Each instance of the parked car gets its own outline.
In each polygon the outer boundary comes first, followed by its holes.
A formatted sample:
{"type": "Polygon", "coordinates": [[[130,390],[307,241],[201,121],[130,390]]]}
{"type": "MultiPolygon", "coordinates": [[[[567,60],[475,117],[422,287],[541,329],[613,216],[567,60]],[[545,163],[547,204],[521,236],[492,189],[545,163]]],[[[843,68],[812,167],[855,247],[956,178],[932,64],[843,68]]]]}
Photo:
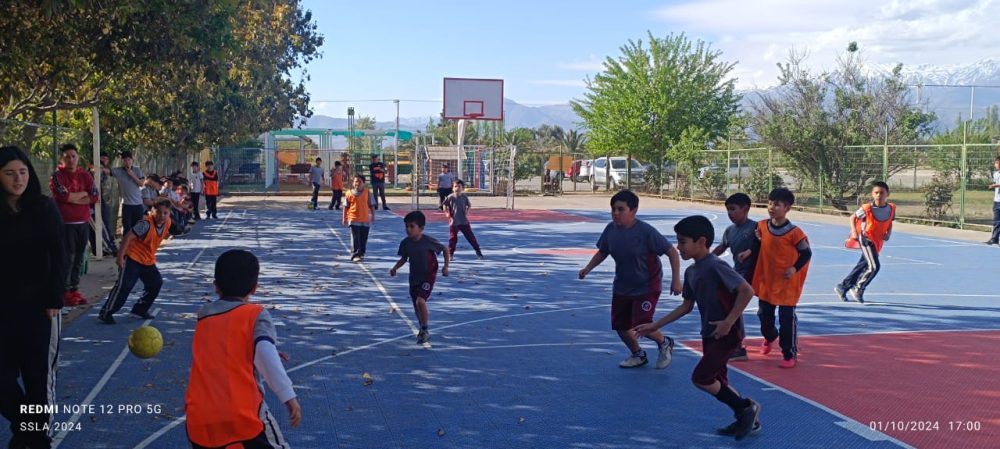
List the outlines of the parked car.
{"type": "MultiPolygon", "coordinates": [[[[750,175],[750,168],[745,165],[738,165],[731,162],[727,175],[728,178],[748,178],[750,175]]],[[[721,171],[722,167],[715,163],[712,163],[707,166],[700,167],[698,170],[698,179],[704,179],[709,173],[721,171]]]]}
{"type": "MultiPolygon", "coordinates": [[[[626,169],[627,157],[610,157],[610,180],[606,181],[609,157],[594,159],[592,174],[590,178],[591,182],[595,188],[608,182],[612,189],[618,189],[627,185],[625,179],[627,171],[626,169]]],[[[637,159],[631,159],[631,185],[636,186],[640,186],[645,184],[644,176],[646,171],[643,165],[637,159]]]]}
{"type": "Polygon", "coordinates": [[[585,159],[577,160],[572,162],[569,174],[570,179],[576,182],[590,182],[590,178],[592,173],[593,160],[585,159]]]}

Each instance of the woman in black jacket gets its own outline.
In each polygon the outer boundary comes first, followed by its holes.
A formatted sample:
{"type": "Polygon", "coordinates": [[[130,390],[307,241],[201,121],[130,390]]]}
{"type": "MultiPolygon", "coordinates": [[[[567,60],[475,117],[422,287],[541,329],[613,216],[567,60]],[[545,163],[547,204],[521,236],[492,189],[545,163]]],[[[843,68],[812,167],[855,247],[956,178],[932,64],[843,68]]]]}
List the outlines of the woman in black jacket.
{"type": "Polygon", "coordinates": [[[62,220],[54,201],[42,195],[40,182],[27,155],[17,147],[0,147],[0,246],[4,254],[0,261],[0,379],[0,412],[9,421],[13,436],[9,444],[11,448],[49,448],[51,444],[51,416],[42,406],[54,405],[56,371],[61,323],[62,296],[68,267],[63,242],[62,220]],[[22,405],[33,406],[22,409],[22,405]]]}

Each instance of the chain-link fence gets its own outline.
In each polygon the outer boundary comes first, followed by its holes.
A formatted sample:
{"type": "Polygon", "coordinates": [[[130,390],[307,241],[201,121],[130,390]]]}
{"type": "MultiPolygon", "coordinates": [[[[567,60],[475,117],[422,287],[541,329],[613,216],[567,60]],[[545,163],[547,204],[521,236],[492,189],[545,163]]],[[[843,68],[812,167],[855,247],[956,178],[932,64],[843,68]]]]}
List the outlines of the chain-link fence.
{"type": "Polygon", "coordinates": [[[991,184],[993,164],[1000,148],[993,144],[948,145],[885,145],[849,146],[834,154],[805,161],[792,159],[773,149],[763,148],[703,151],[694,162],[679,163],[664,161],[659,169],[652,163],[647,172],[646,192],[679,199],[720,200],[737,191],[746,192],[756,202],[766,202],[767,193],[775,187],[787,187],[796,194],[796,206],[823,211],[851,211],[864,201],[869,201],[870,182],[882,180],[890,185],[890,201],[897,203],[897,217],[961,228],[992,225],[992,192],[987,187],[991,184]]]}

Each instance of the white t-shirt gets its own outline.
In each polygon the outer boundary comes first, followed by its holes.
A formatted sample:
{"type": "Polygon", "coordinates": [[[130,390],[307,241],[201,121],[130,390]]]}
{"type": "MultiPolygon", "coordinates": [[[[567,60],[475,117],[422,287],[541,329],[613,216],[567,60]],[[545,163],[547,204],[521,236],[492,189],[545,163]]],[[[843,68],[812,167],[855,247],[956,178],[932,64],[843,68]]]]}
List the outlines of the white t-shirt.
{"type": "Polygon", "coordinates": [[[190,185],[190,193],[201,193],[203,190],[203,176],[200,171],[196,173],[189,173],[188,178],[190,185]]]}
{"type": "MultiPolygon", "coordinates": [[[[993,184],[1000,184],[1000,171],[993,171],[993,184]]],[[[1000,202],[1000,187],[994,187],[994,202],[1000,202]]]]}

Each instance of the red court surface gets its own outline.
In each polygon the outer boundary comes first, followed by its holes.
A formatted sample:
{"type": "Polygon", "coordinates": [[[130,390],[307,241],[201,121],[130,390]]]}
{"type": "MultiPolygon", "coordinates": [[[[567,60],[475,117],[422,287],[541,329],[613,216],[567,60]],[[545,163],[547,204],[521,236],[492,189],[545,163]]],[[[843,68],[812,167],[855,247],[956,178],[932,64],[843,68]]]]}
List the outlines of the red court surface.
{"type": "MultiPolygon", "coordinates": [[[[952,332],[948,331],[815,337],[800,337],[799,344],[804,353],[799,356],[799,363],[794,369],[781,369],[777,365],[781,359],[780,348],[766,356],[758,353],[759,338],[746,340],[751,361],[730,363],[731,368],[742,370],[827,407],[917,448],[1000,448],[1000,365],[997,361],[997,350],[1000,346],[1000,331],[952,332]]],[[[779,404],[764,405],[771,416],[780,415],[779,404]]],[[[701,341],[688,341],[684,344],[700,351],[701,341]]]]}
{"type": "MultiPolygon", "coordinates": [[[[594,221],[586,217],[549,210],[527,209],[520,209],[510,210],[506,209],[486,208],[480,209],[474,208],[469,211],[469,219],[473,226],[477,223],[522,222],[587,222],[594,221]]],[[[421,209],[427,218],[427,223],[435,223],[448,222],[444,213],[435,209],[421,209]]],[[[393,208],[391,211],[402,218],[411,210],[393,208]]]]}

